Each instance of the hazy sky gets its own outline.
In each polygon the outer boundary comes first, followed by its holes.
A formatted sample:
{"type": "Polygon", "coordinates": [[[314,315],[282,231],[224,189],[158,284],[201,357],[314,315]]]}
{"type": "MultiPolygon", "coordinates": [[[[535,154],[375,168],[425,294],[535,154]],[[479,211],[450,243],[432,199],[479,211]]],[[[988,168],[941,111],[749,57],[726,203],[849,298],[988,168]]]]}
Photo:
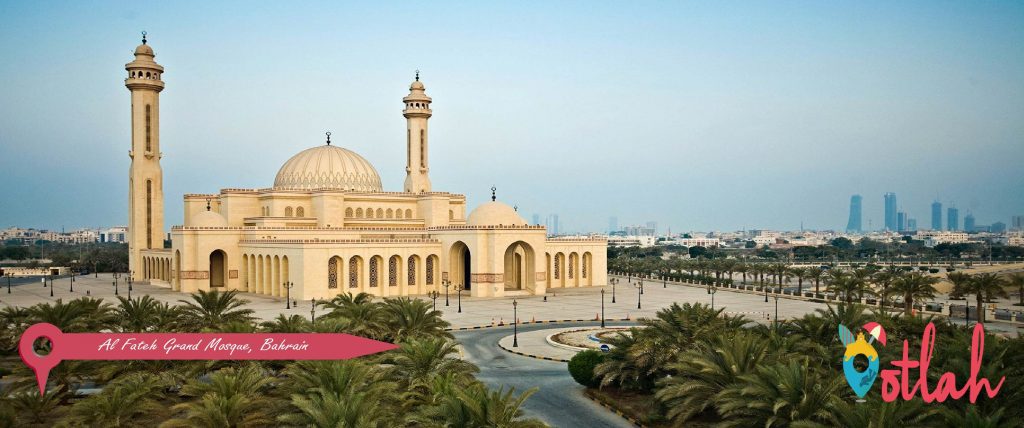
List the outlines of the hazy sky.
{"type": "Polygon", "coordinates": [[[676,231],[751,228],[845,228],[850,194],[864,195],[864,225],[882,226],[883,192],[896,191],[900,206],[927,227],[931,200],[953,201],[982,225],[1024,213],[1024,3],[1020,2],[679,2],[409,2],[356,4],[271,2],[21,2],[0,1],[0,227],[13,225],[51,228],[126,224],[130,100],[123,70],[144,29],[166,72],[160,111],[167,226],[182,223],[182,193],[214,192],[227,187],[271,187],[277,169],[293,154],[322,142],[329,129],[336,144],[358,152],[376,166],[387,190],[400,190],[404,179],[405,124],[401,101],[417,68],[433,101],[430,154],[433,189],[467,194],[471,208],[487,199],[494,183],[500,200],[518,205],[525,218],[557,212],[567,228],[604,230],[611,215],[622,225],[653,220],[676,231]]]}

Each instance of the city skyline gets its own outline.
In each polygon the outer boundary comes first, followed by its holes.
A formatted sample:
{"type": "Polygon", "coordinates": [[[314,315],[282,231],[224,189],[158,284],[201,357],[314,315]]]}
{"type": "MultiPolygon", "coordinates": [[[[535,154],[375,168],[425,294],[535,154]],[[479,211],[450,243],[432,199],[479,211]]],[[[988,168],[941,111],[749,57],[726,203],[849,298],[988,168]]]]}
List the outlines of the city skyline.
{"type": "Polygon", "coordinates": [[[162,106],[168,226],[182,223],[182,194],[220,190],[213,186],[268,187],[274,179],[266,174],[298,150],[320,144],[324,131],[332,131],[339,145],[361,153],[378,167],[386,189],[401,190],[402,163],[390,162],[402,148],[400,105],[394,103],[417,68],[431,86],[439,112],[433,123],[432,176],[437,187],[462,189],[471,208],[487,200],[491,184],[498,187],[498,198],[527,212],[559,213],[561,229],[601,232],[613,215],[626,224],[654,220],[667,230],[843,229],[849,194],[863,194],[863,224],[883,225],[880,195],[891,190],[910,217],[923,219],[936,195],[975,215],[977,223],[1007,222],[1024,211],[1023,179],[1010,173],[1024,153],[1019,140],[1024,131],[1024,55],[1017,49],[1024,37],[1017,24],[1024,15],[1024,6],[1013,4],[921,9],[911,5],[875,5],[869,7],[746,5],[744,15],[725,5],[645,5],[625,10],[612,4],[577,9],[540,3],[531,8],[439,4],[391,6],[371,12],[360,6],[309,5],[256,7],[239,16],[235,5],[68,5],[56,9],[9,3],[0,19],[0,43],[10,60],[1,64],[0,124],[7,197],[20,203],[0,206],[0,224],[46,228],[127,225],[124,177],[127,171],[128,116],[121,64],[141,30],[148,30],[172,91],[162,106]],[[611,198],[601,199],[562,185],[567,174],[589,183],[611,198]],[[522,23],[513,30],[483,23],[496,14],[522,23]],[[428,29],[392,25],[421,19],[437,22],[428,29]],[[481,148],[502,153],[500,162],[475,157],[481,148]],[[840,163],[833,154],[857,146],[852,159],[840,163]],[[907,162],[880,162],[892,158],[929,166],[907,173],[907,162]],[[557,59],[557,67],[536,68],[530,64],[557,59]],[[547,43],[531,34],[556,36],[558,43],[547,43]],[[412,37],[425,49],[406,49],[412,37]],[[480,102],[496,102],[496,108],[479,109],[480,102]]]}

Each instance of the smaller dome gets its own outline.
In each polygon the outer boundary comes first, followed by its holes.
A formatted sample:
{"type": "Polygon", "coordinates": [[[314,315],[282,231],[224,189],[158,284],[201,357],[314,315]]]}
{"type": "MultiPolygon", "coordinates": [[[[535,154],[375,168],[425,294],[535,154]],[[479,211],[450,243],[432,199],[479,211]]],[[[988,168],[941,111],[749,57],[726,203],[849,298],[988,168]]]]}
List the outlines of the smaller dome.
{"type": "Polygon", "coordinates": [[[227,227],[228,224],[225,218],[221,215],[212,211],[203,210],[199,213],[192,216],[191,221],[191,227],[227,227]]]}
{"type": "Polygon", "coordinates": [[[424,90],[425,88],[422,82],[421,82],[417,79],[411,84],[410,89],[411,90],[424,90]]]}
{"type": "Polygon", "coordinates": [[[135,55],[142,55],[155,56],[153,49],[147,44],[143,43],[138,46],[135,50],[135,55]]]}
{"type": "Polygon", "coordinates": [[[471,212],[467,220],[467,224],[473,226],[485,226],[508,225],[524,226],[528,224],[518,214],[513,208],[501,202],[492,201],[483,204],[479,206],[471,212]]]}

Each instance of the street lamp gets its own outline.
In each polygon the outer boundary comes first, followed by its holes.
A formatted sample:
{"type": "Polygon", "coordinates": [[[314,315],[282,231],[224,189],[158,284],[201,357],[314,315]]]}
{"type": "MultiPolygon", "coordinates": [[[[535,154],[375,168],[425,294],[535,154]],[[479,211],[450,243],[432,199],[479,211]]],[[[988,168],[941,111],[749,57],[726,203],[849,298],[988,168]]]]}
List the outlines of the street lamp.
{"type": "Polygon", "coordinates": [[[464,289],[464,286],[460,284],[455,286],[458,296],[458,313],[461,313],[461,291],[465,290],[464,289]]]}
{"type": "Polygon", "coordinates": [[[775,310],[774,321],[773,319],[777,329],[778,323],[778,303],[779,299],[778,295],[774,295],[775,305],[775,310]]]}
{"type": "Polygon", "coordinates": [[[71,268],[70,283],[69,292],[74,292],[73,287],[75,280],[75,265],[73,264],[71,268]]]}
{"type": "Polygon", "coordinates": [[[128,271],[128,273],[126,279],[128,283],[128,298],[130,301],[131,297],[131,293],[133,289],[133,277],[134,271],[128,271]]]}
{"type": "Polygon", "coordinates": [[[50,285],[49,284],[50,292],[50,297],[54,297],[53,286],[53,274],[49,275],[50,285]]]}
{"type": "Polygon", "coordinates": [[[429,292],[428,291],[427,296],[432,299],[432,306],[433,304],[432,310],[436,312],[436,299],[438,298],[440,294],[435,290],[433,290],[429,292]]]}
{"type": "Polygon", "coordinates": [[[285,281],[287,282],[283,282],[282,287],[286,289],[286,309],[291,309],[290,289],[294,287],[294,283],[289,281],[285,281]]]}
{"type": "Polygon", "coordinates": [[[8,294],[11,294],[11,280],[13,276],[13,273],[9,272],[4,276],[7,276],[8,294]]]}
{"type": "Polygon", "coordinates": [[[717,291],[717,289],[716,287],[712,287],[710,288],[711,300],[711,308],[713,311],[715,306],[714,301],[714,297],[717,291]]]}
{"type": "Polygon", "coordinates": [[[115,290],[115,296],[119,295],[118,290],[118,282],[119,274],[115,271],[112,276],[113,278],[113,283],[115,290]]]}
{"type": "Polygon", "coordinates": [[[315,324],[315,310],[317,303],[315,298],[311,300],[312,305],[311,310],[311,322],[314,322],[315,324]]]}
{"type": "Polygon", "coordinates": [[[769,287],[765,287],[763,283],[762,284],[763,289],[764,287],[765,295],[764,302],[767,303],[768,301],[768,293],[769,287]]]}
{"type": "Polygon", "coordinates": [[[446,299],[445,302],[445,307],[449,306],[449,287],[451,286],[451,282],[447,279],[442,279],[442,284],[446,291],[445,294],[446,299]]]}
{"type": "Polygon", "coordinates": [[[641,309],[641,300],[643,285],[642,280],[638,280],[638,283],[634,285],[638,290],[638,302],[637,309],[641,309]]]}
{"type": "Polygon", "coordinates": [[[612,298],[611,303],[616,303],[616,295],[615,290],[616,284],[620,281],[616,278],[614,278],[609,280],[613,288],[612,289],[612,298]]]}
{"type": "Polygon", "coordinates": [[[604,328],[605,326],[605,313],[604,304],[605,290],[601,288],[601,327],[604,328]]]}
{"type": "Polygon", "coordinates": [[[513,304],[514,314],[513,320],[514,332],[513,347],[518,347],[517,334],[517,323],[518,325],[517,309],[518,303],[516,299],[513,299],[512,306],[513,304]]]}

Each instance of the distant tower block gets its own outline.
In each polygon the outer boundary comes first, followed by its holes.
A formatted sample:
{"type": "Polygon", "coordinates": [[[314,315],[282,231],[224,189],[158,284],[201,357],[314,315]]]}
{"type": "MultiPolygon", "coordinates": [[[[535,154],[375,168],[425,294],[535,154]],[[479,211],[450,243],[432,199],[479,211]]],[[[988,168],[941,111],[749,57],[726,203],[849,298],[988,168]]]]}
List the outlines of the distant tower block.
{"type": "Polygon", "coordinates": [[[407,165],[406,169],[407,175],[404,185],[405,192],[414,193],[431,192],[431,185],[429,177],[428,148],[428,119],[433,115],[430,106],[432,99],[425,94],[425,88],[419,79],[419,72],[417,70],[415,80],[411,85],[409,95],[403,98],[405,106],[403,113],[407,121],[407,165]]]}
{"type": "Polygon", "coordinates": [[[131,105],[132,141],[129,155],[131,162],[129,177],[129,221],[128,232],[129,254],[129,269],[137,275],[141,274],[140,253],[143,249],[163,248],[164,235],[161,155],[159,141],[159,94],[164,88],[164,83],[161,79],[164,69],[154,61],[154,51],[147,43],[144,31],[142,42],[135,50],[135,60],[125,65],[128,75],[124,83],[131,93],[131,105]]]}

